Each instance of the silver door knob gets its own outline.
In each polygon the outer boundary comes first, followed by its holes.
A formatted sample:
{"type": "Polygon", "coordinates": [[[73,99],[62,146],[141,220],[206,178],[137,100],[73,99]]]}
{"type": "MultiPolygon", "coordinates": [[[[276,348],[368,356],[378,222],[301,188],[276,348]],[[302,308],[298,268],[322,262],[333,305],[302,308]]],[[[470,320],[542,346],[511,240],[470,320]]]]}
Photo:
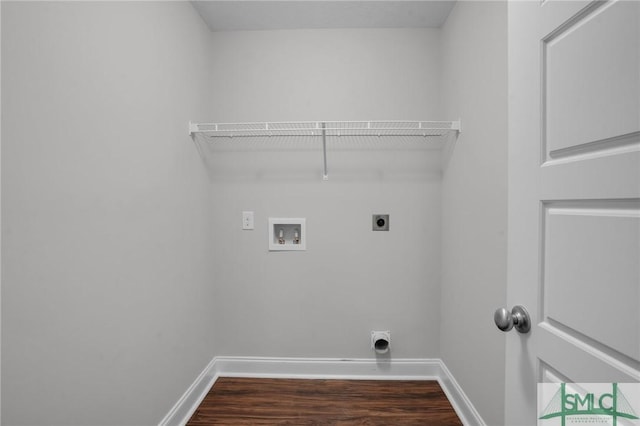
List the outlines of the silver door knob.
{"type": "Polygon", "coordinates": [[[530,331],[531,325],[530,316],[524,307],[520,305],[515,305],[510,313],[506,308],[500,308],[495,311],[494,317],[494,321],[497,327],[502,331],[506,332],[515,327],[516,330],[521,333],[526,333],[530,331]]]}

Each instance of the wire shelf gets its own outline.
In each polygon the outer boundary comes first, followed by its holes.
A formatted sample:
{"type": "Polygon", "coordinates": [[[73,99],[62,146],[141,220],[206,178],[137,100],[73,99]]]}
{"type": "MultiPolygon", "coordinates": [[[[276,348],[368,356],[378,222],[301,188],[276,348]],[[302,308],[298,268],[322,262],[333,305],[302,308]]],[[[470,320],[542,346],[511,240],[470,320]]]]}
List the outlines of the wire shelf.
{"type": "Polygon", "coordinates": [[[234,138],[274,136],[316,136],[320,137],[363,136],[411,136],[427,138],[444,137],[459,133],[460,121],[311,121],[309,122],[266,122],[244,123],[190,123],[189,128],[190,135],[201,134],[213,139],[218,138],[234,138]]]}
{"type": "Polygon", "coordinates": [[[437,143],[440,147],[455,139],[461,131],[460,121],[305,121],[303,122],[260,122],[238,123],[189,123],[189,133],[194,139],[198,134],[204,137],[209,141],[254,139],[260,141],[274,137],[275,139],[293,137],[309,139],[317,139],[322,142],[324,162],[323,179],[328,179],[326,149],[327,139],[334,141],[344,138],[366,138],[386,140],[391,138],[414,139],[437,143]]]}

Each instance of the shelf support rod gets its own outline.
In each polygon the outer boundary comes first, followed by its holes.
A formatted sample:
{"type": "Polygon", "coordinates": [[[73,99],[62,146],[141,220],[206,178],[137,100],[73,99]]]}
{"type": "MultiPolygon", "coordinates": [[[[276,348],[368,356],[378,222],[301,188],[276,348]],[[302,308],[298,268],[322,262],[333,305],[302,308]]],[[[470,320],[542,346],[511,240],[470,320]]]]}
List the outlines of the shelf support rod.
{"type": "Polygon", "coordinates": [[[324,181],[328,180],[327,160],[326,147],[326,123],[322,121],[322,132],[323,154],[324,165],[323,172],[323,179],[324,181]]]}

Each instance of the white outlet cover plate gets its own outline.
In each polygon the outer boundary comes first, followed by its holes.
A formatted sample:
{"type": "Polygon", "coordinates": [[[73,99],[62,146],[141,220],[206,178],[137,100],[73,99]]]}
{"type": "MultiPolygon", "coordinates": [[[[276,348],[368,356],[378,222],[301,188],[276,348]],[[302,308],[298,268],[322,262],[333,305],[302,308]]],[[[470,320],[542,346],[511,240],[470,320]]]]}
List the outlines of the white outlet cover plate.
{"type": "Polygon", "coordinates": [[[242,229],[245,230],[253,230],[254,228],[254,212],[252,211],[243,211],[242,214],[242,229]]]}

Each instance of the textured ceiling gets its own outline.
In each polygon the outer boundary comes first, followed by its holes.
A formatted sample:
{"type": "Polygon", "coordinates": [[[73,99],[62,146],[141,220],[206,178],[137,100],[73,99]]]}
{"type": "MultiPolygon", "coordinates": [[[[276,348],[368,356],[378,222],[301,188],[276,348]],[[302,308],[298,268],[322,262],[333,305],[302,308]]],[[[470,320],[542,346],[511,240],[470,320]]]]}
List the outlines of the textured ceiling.
{"type": "Polygon", "coordinates": [[[397,0],[353,1],[346,0],[330,1],[301,0],[295,1],[273,1],[269,0],[253,1],[237,0],[233,1],[191,1],[212,31],[261,30],[292,29],[351,28],[412,28],[439,27],[446,19],[456,1],[405,1],[397,0]]]}

